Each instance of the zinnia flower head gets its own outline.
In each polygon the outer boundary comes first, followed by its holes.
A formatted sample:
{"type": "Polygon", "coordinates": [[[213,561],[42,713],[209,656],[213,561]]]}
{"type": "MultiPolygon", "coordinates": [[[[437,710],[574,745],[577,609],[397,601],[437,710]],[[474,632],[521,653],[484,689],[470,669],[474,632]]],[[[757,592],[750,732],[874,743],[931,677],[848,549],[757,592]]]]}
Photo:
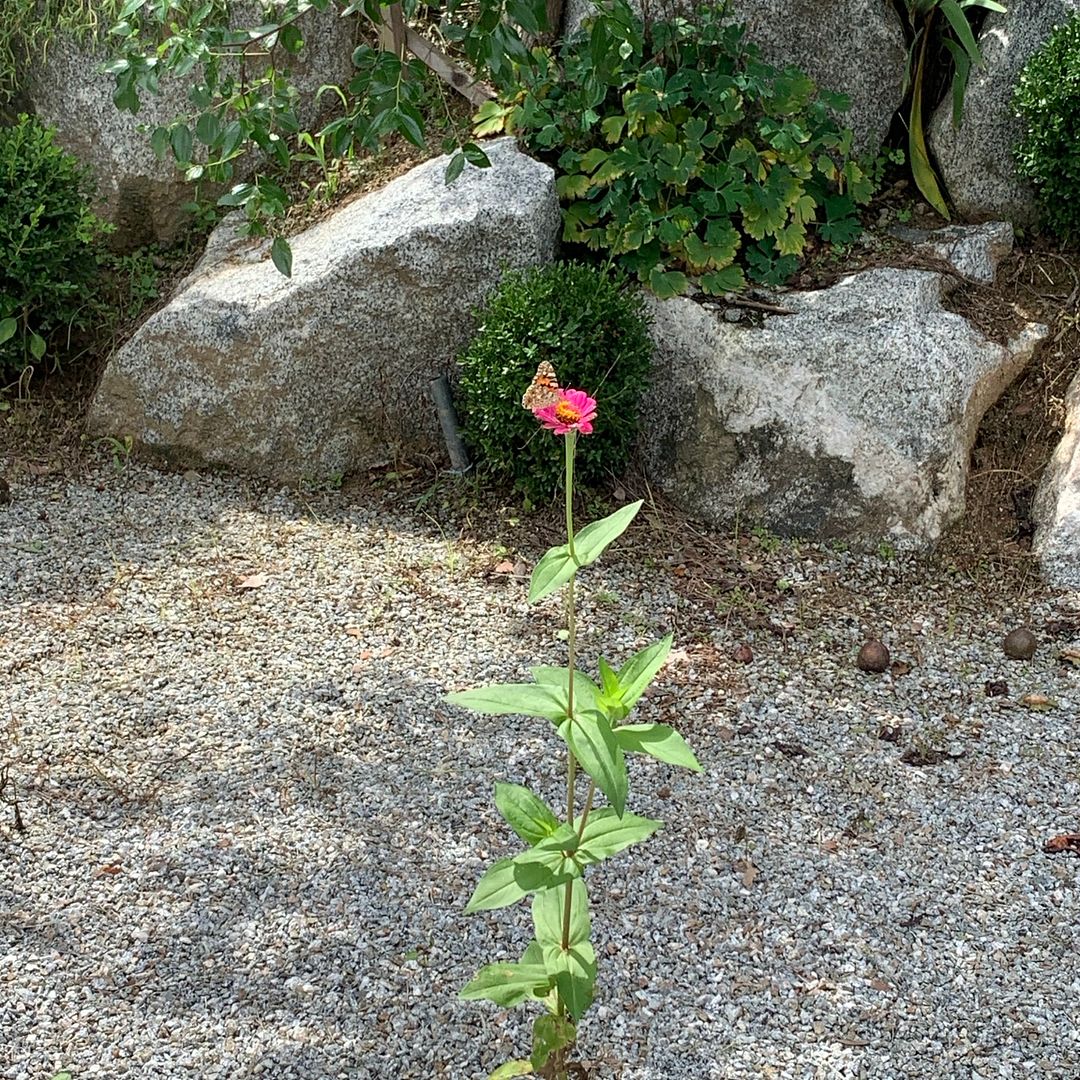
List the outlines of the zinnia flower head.
{"type": "Polygon", "coordinates": [[[593,429],[592,423],[596,416],[597,406],[596,400],[583,391],[574,389],[559,389],[559,401],[535,410],[533,415],[549,430],[553,431],[556,435],[565,435],[572,431],[585,435],[591,434],[593,429]]]}

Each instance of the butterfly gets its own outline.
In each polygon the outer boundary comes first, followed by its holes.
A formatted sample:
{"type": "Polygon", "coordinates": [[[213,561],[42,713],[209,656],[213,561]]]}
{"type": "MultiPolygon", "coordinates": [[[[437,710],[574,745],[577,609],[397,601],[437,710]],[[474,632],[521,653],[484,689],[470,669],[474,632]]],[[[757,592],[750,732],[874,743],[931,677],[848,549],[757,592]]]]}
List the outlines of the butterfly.
{"type": "Polygon", "coordinates": [[[560,389],[556,373],[551,363],[545,360],[539,363],[534,378],[522,398],[522,407],[530,411],[534,411],[548,407],[557,403],[561,398],[560,389]]]}

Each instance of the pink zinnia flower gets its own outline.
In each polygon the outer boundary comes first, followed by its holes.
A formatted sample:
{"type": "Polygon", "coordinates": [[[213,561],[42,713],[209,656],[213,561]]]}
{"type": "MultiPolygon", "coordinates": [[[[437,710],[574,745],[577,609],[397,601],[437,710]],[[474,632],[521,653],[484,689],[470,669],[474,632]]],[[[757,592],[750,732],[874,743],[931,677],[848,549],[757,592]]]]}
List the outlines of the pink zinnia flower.
{"type": "Polygon", "coordinates": [[[548,429],[559,435],[565,435],[572,431],[586,435],[591,434],[593,429],[592,422],[596,417],[597,401],[583,391],[572,389],[559,389],[559,401],[553,404],[534,410],[535,417],[548,429]]]}

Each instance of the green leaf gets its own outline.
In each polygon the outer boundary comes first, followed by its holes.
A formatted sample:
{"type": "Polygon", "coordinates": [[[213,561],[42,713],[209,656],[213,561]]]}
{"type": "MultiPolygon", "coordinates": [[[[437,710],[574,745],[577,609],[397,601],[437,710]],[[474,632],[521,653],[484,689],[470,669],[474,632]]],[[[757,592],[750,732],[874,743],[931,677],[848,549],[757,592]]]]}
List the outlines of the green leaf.
{"type": "Polygon", "coordinates": [[[579,567],[590,565],[598,559],[606,548],[628,528],[643,504],[643,499],[622,507],[610,515],[586,526],[576,535],[574,542],[574,556],[579,567]]]}
{"type": "Polygon", "coordinates": [[[461,147],[461,151],[469,163],[478,168],[487,168],[491,166],[490,159],[483,149],[474,143],[468,142],[461,147]]]}
{"type": "Polygon", "coordinates": [[[670,299],[683,294],[688,286],[688,281],[685,274],[677,271],[665,271],[659,266],[654,266],[649,274],[648,281],[649,288],[660,299],[670,299]]]}
{"type": "Polygon", "coordinates": [[[580,163],[580,169],[586,173],[592,173],[601,164],[608,159],[609,153],[601,148],[593,148],[584,154],[580,163]]]}
{"type": "Polygon", "coordinates": [[[712,295],[722,295],[729,292],[738,292],[745,286],[745,278],[742,268],[738,266],[730,266],[721,270],[708,272],[701,277],[702,290],[712,295]]]}
{"type": "Polygon", "coordinates": [[[592,180],[586,175],[579,173],[574,173],[558,177],[556,181],[556,190],[560,198],[566,199],[585,198],[593,185],[592,180]]]}
{"type": "Polygon", "coordinates": [[[445,695],[444,700],[451,704],[487,715],[521,715],[543,717],[557,724],[566,718],[565,697],[556,686],[535,683],[531,684],[495,684],[445,695]]]}
{"type": "Polygon", "coordinates": [[[703,770],[692,751],[681,735],[668,725],[653,723],[620,726],[614,730],[614,734],[621,748],[626,752],[644,753],[660,761],[699,772],[703,770]]]}
{"type": "Polygon", "coordinates": [[[922,120],[923,75],[926,56],[926,38],[924,37],[919,53],[913,82],[912,101],[909,119],[909,160],[912,174],[921,193],[935,210],[948,221],[950,216],[935,173],[930,163],[922,120]]]}
{"type": "Polygon", "coordinates": [[[17,330],[18,324],[16,319],[10,317],[0,320],[0,344],[4,344],[14,336],[17,330]]]}
{"type": "Polygon", "coordinates": [[[542,962],[529,964],[521,963],[497,963],[484,966],[470,982],[459,991],[459,997],[464,1000],[488,1000],[506,1007],[513,1006],[529,998],[544,996],[550,991],[553,981],[542,962]]]}
{"type": "Polygon", "coordinates": [[[505,783],[495,783],[495,804],[506,821],[521,839],[532,846],[553,835],[560,823],[552,811],[534,794],[524,786],[505,783]]]}
{"type": "Polygon", "coordinates": [[[590,930],[587,895],[584,881],[577,877],[571,886],[570,920],[567,947],[563,948],[562,939],[564,916],[565,889],[554,889],[541,892],[534,898],[532,911],[536,937],[543,950],[546,970],[554,976],[560,997],[571,1017],[578,1022],[592,1001],[596,972],[595,952],[589,940],[590,930]]]}
{"type": "Polygon", "coordinates": [[[940,0],[939,8],[949,22],[957,38],[974,65],[981,63],[981,55],[969,23],[957,0],[940,0]]]}
{"type": "Polygon", "coordinates": [[[451,157],[444,174],[444,183],[447,187],[459,177],[463,171],[466,161],[464,153],[460,150],[451,157]]]}
{"type": "Polygon", "coordinates": [[[576,833],[567,825],[562,825],[558,831],[535,847],[511,859],[500,860],[491,866],[478,883],[465,909],[467,913],[483,910],[491,910],[511,905],[532,892],[555,887],[581,875],[581,871],[576,862],[563,854],[563,845],[577,847],[576,833]]]}
{"type": "Polygon", "coordinates": [[[271,247],[271,256],[274,266],[286,277],[292,277],[292,253],[290,245],[284,237],[279,236],[274,238],[271,247]]]}
{"type": "Polygon", "coordinates": [[[411,143],[421,149],[425,147],[423,128],[423,119],[417,108],[402,100],[395,111],[395,128],[411,143]]]}
{"type": "Polygon", "coordinates": [[[184,124],[180,123],[172,127],[170,131],[170,143],[177,163],[185,166],[190,164],[193,150],[193,138],[190,129],[184,124]]]}
{"type": "Polygon", "coordinates": [[[624,811],[628,787],[628,778],[623,751],[617,741],[607,718],[598,712],[586,712],[562,723],[560,732],[584,770],[596,783],[620,816],[624,811]]]}
{"type": "MultiPolygon", "coordinates": [[[[563,717],[569,715],[568,675],[570,669],[563,667],[534,667],[530,671],[537,683],[556,688],[563,706],[563,717]]],[[[582,671],[574,670],[574,700],[575,712],[596,708],[598,699],[601,695],[599,687],[582,671]]]]}
{"type": "Polygon", "coordinates": [[[666,661],[673,643],[673,635],[669,634],[658,642],[640,651],[623,664],[617,675],[621,690],[620,699],[623,706],[629,711],[638,700],[666,661]]]}
{"type": "Polygon", "coordinates": [[[195,134],[204,145],[211,146],[216,142],[221,133],[221,125],[217,116],[211,112],[205,112],[200,115],[196,124],[195,134]]]}
{"type": "Polygon", "coordinates": [[[564,1016],[561,1017],[553,1014],[543,1014],[534,1020],[533,1031],[533,1047],[531,1057],[533,1070],[540,1070],[544,1068],[553,1054],[574,1045],[576,1038],[576,1026],[564,1016]]]}
{"type": "Polygon", "coordinates": [[[946,38],[943,43],[953,57],[954,71],[952,82],[952,125],[957,129],[961,126],[966,89],[970,73],[971,62],[965,51],[953,40],[946,38]]]}
{"type": "Polygon", "coordinates": [[[511,1080],[511,1078],[533,1075],[531,1061],[523,1059],[516,1059],[507,1062],[500,1066],[488,1076],[488,1080],[511,1080]]]}
{"type": "Polygon", "coordinates": [[[603,136],[608,143],[615,143],[619,141],[626,123],[626,117],[623,115],[615,115],[604,118],[601,123],[601,131],[603,136]]]}
{"type": "Polygon", "coordinates": [[[617,675],[604,658],[600,657],[598,661],[598,667],[602,682],[603,694],[608,697],[618,697],[620,692],[620,686],[617,675]]]}
{"type": "Polygon", "coordinates": [[[39,360],[44,356],[46,349],[46,343],[43,337],[35,332],[31,331],[29,335],[29,350],[32,356],[35,360],[39,360]]]}
{"type": "MultiPolygon", "coordinates": [[[[590,813],[585,825],[578,854],[581,861],[586,865],[599,862],[650,836],[663,826],[663,822],[630,813],[619,816],[610,808],[601,808],[590,813]]],[[[578,818],[575,822],[575,827],[580,827],[578,818]]]]}
{"type": "Polygon", "coordinates": [[[166,152],[170,146],[171,136],[168,128],[164,127],[157,127],[153,132],[150,139],[151,148],[155,155],[159,160],[163,159],[166,152]]]}

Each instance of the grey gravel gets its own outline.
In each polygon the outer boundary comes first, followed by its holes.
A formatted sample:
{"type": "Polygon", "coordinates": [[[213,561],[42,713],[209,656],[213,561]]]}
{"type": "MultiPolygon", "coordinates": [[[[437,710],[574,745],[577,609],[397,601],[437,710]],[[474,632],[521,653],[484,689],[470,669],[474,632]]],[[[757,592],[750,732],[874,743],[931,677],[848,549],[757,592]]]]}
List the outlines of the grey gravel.
{"type": "MultiPolygon", "coordinates": [[[[456,991],[489,953],[514,958],[530,936],[527,908],[466,917],[461,910],[485,864],[515,849],[489,798],[495,780],[519,781],[558,801],[556,743],[542,721],[471,716],[440,704],[444,691],[518,676],[562,650],[558,602],[528,608],[521,581],[491,571],[505,553],[446,535],[430,517],[391,514],[371,496],[303,495],[131,464],[118,476],[105,464],[76,481],[51,476],[12,484],[13,504],[0,508],[0,760],[19,795],[22,832],[9,802],[0,808],[0,1078],[38,1080],[66,1067],[79,1079],[476,1077],[527,1048],[528,1014],[456,1001],[456,991]]],[[[1080,670],[1059,664],[1056,652],[1080,638],[1080,595],[1024,592],[996,571],[789,544],[746,554],[783,574],[781,595],[764,608],[728,589],[694,600],[685,580],[630,545],[582,577],[584,650],[619,660],[670,629],[678,644],[642,714],[679,725],[707,768],[701,777],[635,759],[631,808],[668,821],[658,837],[590,872],[594,936],[601,963],[597,1005],[582,1027],[581,1050],[605,1079],[1080,1077],[1080,858],[1042,854],[1051,834],[1080,831],[1080,670]],[[867,636],[880,637],[911,672],[867,676],[853,662],[867,636]],[[1003,632],[1023,623],[1040,636],[1035,659],[1019,666],[1001,654],[1003,632]],[[1044,693],[1055,706],[1036,712],[1019,704],[1026,693],[1044,693]],[[904,764],[910,750],[934,751],[938,765],[904,764]],[[731,659],[740,643],[752,646],[752,664],[731,659]],[[1008,694],[988,697],[985,683],[1005,680],[1008,694]]]]}

